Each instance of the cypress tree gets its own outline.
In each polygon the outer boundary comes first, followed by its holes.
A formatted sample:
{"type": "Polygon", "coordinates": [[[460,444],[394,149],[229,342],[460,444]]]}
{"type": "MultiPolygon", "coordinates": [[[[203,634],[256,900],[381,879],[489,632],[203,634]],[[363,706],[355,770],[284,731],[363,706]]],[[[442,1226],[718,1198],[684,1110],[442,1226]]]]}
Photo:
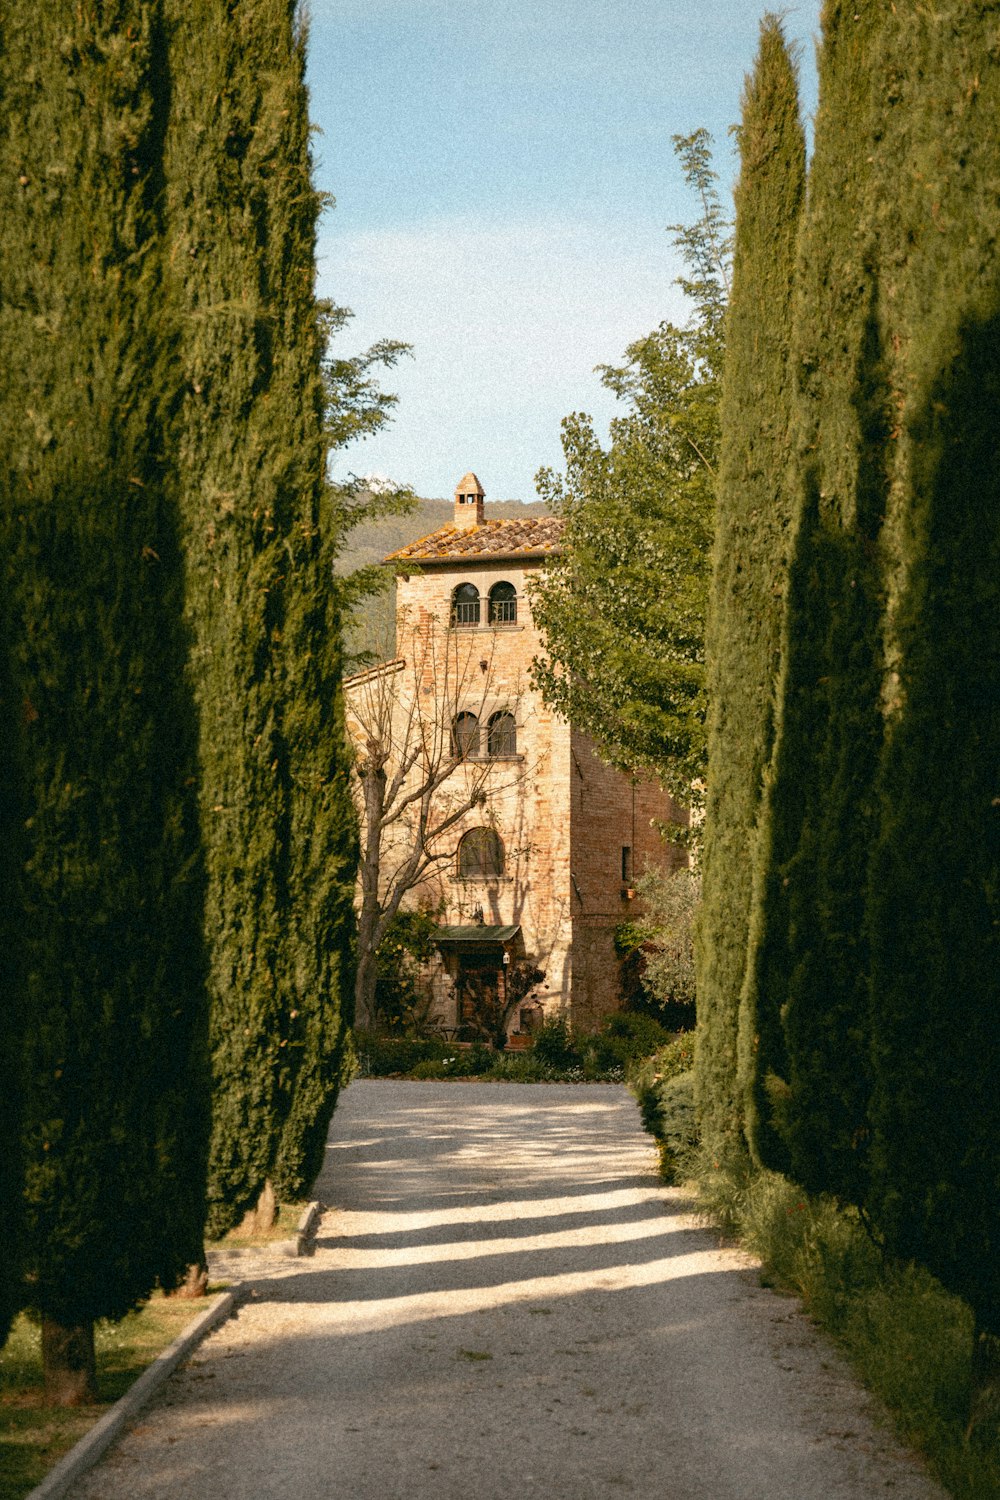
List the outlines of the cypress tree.
{"type": "MultiPolygon", "coordinates": [[[[703,847],[702,901],[698,927],[699,1097],[702,1133],[719,1151],[726,1140],[738,1145],[743,1112],[737,1078],[737,1017],[746,959],[754,845],[765,768],[770,758],[789,519],[788,467],[791,400],[788,357],[796,238],[805,185],[805,142],[800,119],[796,73],[779,19],[769,14],[762,21],[759,54],[743,94],[732,289],[727,315],[715,545],[707,647],[709,704],[707,805],[703,847]]],[[[752,1045],[758,1028],[752,1016],[742,1022],[752,1045]]]]}
{"type": "Polygon", "coordinates": [[[172,390],[171,338],[161,296],[159,194],[165,96],[158,5],[142,0],[65,7],[57,0],[19,0],[5,8],[0,208],[3,240],[0,342],[6,381],[0,399],[0,584],[10,616],[13,685],[24,712],[25,795],[29,817],[23,885],[27,1026],[23,1139],[26,1180],[25,1266],[30,1302],[41,1315],[46,1376],[53,1398],[72,1401],[93,1396],[93,1319],[121,1316],[159,1282],[171,1287],[200,1246],[204,1214],[207,1085],[193,712],[185,689],[180,550],[163,472],[163,418],[172,390]]]}
{"type": "Polygon", "coordinates": [[[881,738],[881,584],[878,554],[886,497],[884,450],[889,410],[878,324],[878,284],[870,246],[859,232],[871,169],[871,54],[888,11],[879,0],[828,0],[824,9],[816,140],[797,266],[793,348],[797,434],[793,484],[793,529],[774,756],[763,814],[744,1002],[760,1042],[752,1073],[759,1119],[754,1144],[765,1164],[787,1169],[807,1187],[857,1201],[863,1191],[869,1074],[864,879],[874,828],[873,784],[881,738]]]}
{"type": "Polygon", "coordinates": [[[22,1299],[21,1270],[23,1172],[21,1146],[22,1042],[25,1020],[19,960],[22,922],[19,865],[23,818],[19,781],[18,713],[15,703],[8,656],[8,640],[0,604],[0,1017],[0,1078],[4,1079],[0,1096],[0,1242],[5,1250],[0,1262],[0,1346],[22,1299]]]}
{"type": "Polygon", "coordinates": [[[886,745],[879,784],[880,833],[871,871],[870,908],[874,1087],[871,1210],[894,1253],[919,1260],[972,1304],[979,1329],[1000,1335],[1000,1101],[997,1014],[1000,1007],[1000,799],[997,779],[1000,713],[1000,296],[995,120],[1000,102],[1000,4],[954,2],[927,11],[901,6],[877,59],[879,181],[873,184],[871,213],[884,264],[883,342],[892,350],[896,418],[888,530],[892,543],[886,634],[886,745]]]}
{"type": "MultiPolygon", "coordinates": [[[[0,1264],[0,1346],[6,1337],[10,1323],[20,1304],[23,1169],[20,1137],[21,1119],[23,998],[21,975],[18,971],[19,938],[22,922],[19,872],[20,856],[19,840],[24,817],[19,774],[19,748],[16,728],[21,718],[13,689],[5,603],[0,598],[0,1017],[0,1076],[5,1081],[0,1096],[0,1241],[6,1249],[0,1264]]],[[[0,54],[5,49],[3,21],[0,17],[0,54]]],[[[0,109],[4,102],[0,91],[0,109]]]]}
{"type": "Polygon", "coordinates": [[[175,67],[167,177],[175,296],[182,321],[186,389],[172,433],[183,515],[195,687],[200,717],[201,815],[208,879],[206,934],[210,952],[214,1105],[209,1184],[211,1231],[222,1232],[253,1204],[269,1179],[286,1195],[303,1192],[315,1175],[336,1098],[349,975],[355,842],[337,688],[339,661],[331,573],[334,539],[325,488],[321,327],[313,293],[315,226],[320,199],[311,186],[302,37],[293,0],[204,1],[196,6],[170,0],[175,67]]]}

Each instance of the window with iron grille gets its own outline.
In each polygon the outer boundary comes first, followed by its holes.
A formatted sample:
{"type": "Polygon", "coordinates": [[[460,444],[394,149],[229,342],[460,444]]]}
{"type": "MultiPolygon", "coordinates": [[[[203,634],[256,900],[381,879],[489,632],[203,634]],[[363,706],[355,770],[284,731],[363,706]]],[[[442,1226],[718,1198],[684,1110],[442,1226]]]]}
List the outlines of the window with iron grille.
{"type": "Polygon", "coordinates": [[[504,848],[501,840],[494,830],[481,827],[473,829],[462,838],[458,848],[458,874],[460,878],[470,879],[502,875],[504,868],[504,848]]]}
{"type": "Polygon", "coordinates": [[[510,582],[499,582],[489,590],[489,624],[494,625],[503,625],[517,623],[517,599],[515,587],[510,582]]]}
{"type": "Polygon", "coordinates": [[[466,759],[479,754],[479,722],[477,716],[470,712],[462,712],[457,715],[452,723],[451,740],[452,753],[455,758],[466,759]]]}
{"type": "Polygon", "coordinates": [[[478,589],[470,583],[462,583],[455,588],[452,598],[452,625],[478,625],[480,621],[480,595],[478,589]]]}
{"type": "Polygon", "coordinates": [[[487,734],[488,754],[492,756],[515,756],[517,751],[515,719],[511,713],[502,711],[492,715],[488,722],[487,734]]]}

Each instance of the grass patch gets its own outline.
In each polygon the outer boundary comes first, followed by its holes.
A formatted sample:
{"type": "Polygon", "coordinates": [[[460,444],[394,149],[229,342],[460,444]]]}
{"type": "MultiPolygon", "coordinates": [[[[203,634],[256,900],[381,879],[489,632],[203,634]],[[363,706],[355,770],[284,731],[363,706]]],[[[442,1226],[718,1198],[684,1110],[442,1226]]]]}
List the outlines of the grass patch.
{"type": "Polygon", "coordinates": [[[204,1301],[178,1300],[156,1295],[142,1308],[115,1324],[100,1321],[95,1332],[97,1378],[102,1400],[96,1405],[71,1409],[49,1406],[44,1398],[40,1328],[23,1315],[16,1320],[7,1341],[0,1352],[0,1500],[21,1500],[129,1387],[142,1372],[189,1325],[205,1305],[204,1301]]]}
{"type": "Polygon", "coordinates": [[[885,1402],[903,1439],[922,1452],[954,1500],[1000,1500],[1000,1412],[985,1412],[967,1434],[972,1374],[973,1319],[969,1307],[918,1266],[887,1262],[853,1210],[842,1208],[826,1197],[812,1197],[778,1174],[753,1171],[746,1163],[724,1164],[700,1151],[691,1161],[702,1207],[715,1222],[760,1258],[764,1282],[797,1293],[811,1317],[835,1338],[866,1385],[885,1402]]]}
{"type": "Polygon", "coordinates": [[[230,1231],[219,1239],[206,1242],[206,1248],[218,1250],[245,1248],[264,1245],[277,1241],[286,1241],[295,1237],[299,1223],[308,1203],[279,1204],[274,1224],[270,1230],[260,1233],[252,1234],[242,1233],[239,1226],[230,1231]]]}

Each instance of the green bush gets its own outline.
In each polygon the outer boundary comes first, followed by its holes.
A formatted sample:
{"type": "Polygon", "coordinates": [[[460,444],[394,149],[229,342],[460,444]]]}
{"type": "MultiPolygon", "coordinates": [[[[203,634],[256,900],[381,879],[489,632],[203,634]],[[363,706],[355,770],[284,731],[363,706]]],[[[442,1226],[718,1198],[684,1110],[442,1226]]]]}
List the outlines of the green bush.
{"type": "Polygon", "coordinates": [[[693,924],[699,900],[700,882],[697,872],[685,869],[670,874],[650,869],[637,882],[644,909],[641,919],[620,923],[615,930],[614,941],[620,969],[620,990],[627,1013],[640,1013],[655,1019],[667,1034],[694,1027],[696,1017],[693,945],[693,924]]]}
{"type": "Polygon", "coordinates": [[[567,1021],[557,1017],[543,1023],[534,1036],[531,1054],[535,1061],[559,1070],[583,1067],[583,1058],[574,1044],[567,1021]]]}
{"type": "Polygon", "coordinates": [[[688,1158],[698,1139],[694,1091],[694,1074],[690,1070],[660,1084],[659,1096],[660,1134],[658,1138],[661,1176],[666,1183],[675,1183],[686,1169],[688,1158]]]}
{"type": "Polygon", "coordinates": [[[658,1048],[649,1056],[633,1063],[628,1072],[629,1085],[639,1105],[642,1122],[645,1129],[659,1139],[664,1135],[664,1125],[661,1109],[661,1093],[665,1085],[694,1067],[694,1033],[683,1033],[658,1048]]]}
{"type": "Polygon", "coordinates": [[[453,1056],[446,1058],[428,1058],[418,1063],[409,1070],[408,1077],[418,1080],[437,1080],[457,1076],[457,1070],[452,1066],[457,1059],[453,1056]]]}
{"type": "Polygon", "coordinates": [[[555,1067],[535,1056],[533,1052],[516,1054],[500,1054],[495,1056],[493,1065],[488,1075],[488,1081],[528,1083],[583,1081],[582,1068],[567,1069],[555,1067]]]}
{"type": "Polygon", "coordinates": [[[602,1071],[618,1068],[625,1069],[654,1053],[669,1040],[670,1034],[652,1015],[621,1010],[609,1017],[600,1032],[583,1040],[578,1047],[585,1064],[602,1071]]]}
{"type": "Polygon", "coordinates": [[[684,1058],[691,1059],[691,1042],[662,1046],[669,1034],[650,1016],[620,1012],[610,1017],[599,1033],[575,1039],[564,1018],[549,1019],[536,1033],[531,1051],[514,1054],[499,1052],[477,1043],[470,1047],[436,1038],[424,1039],[360,1030],[353,1035],[360,1077],[406,1076],[421,1080],[472,1077],[487,1077],[501,1081],[542,1082],[624,1082],[628,1068],[640,1066],[653,1048],[675,1060],[669,1065],[675,1072],[684,1058]]]}
{"type": "Polygon", "coordinates": [[[440,1057],[431,1057],[417,1063],[410,1071],[411,1078],[422,1080],[434,1079],[478,1077],[491,1072],[498,1056],[485,1046],[477,1043],[470,1047],[457,1048],[453,1045],[446,1047],[447,1055],[440,1057]]]}
{"type": "Polygon", "coordinates": [[[840,1208],[830,1196],[808,1194],[780,1174],[753,1169],[746,1160],[720,1161],[704,1148],[689,1161],[699,1187],[699,1204],[725,1232],[734,1235],[762,1261],[762,1280],[798,1293],[811,1317],[837,1338],[864,1381],[887,1403],[903,1436],[925,1452],[954,1500],[1000,1500],[1000,1432],[995,1412],[978,1413],[974,1432],[967,1433],[972,1376],[973,1320],[970,1308],[921,1267],[889,1260],[873,1241],[855,1208],[840,1208]]]}
{"type": "Polygon", "coordinates": [[[357,1053],[359,1074],[363,1077],[383,1077],[409,1074],[419,1064],[429,1061],[440,1061],[455,1054],[456,1047],[440,1039],[422,1039],[382,1035],[373,1031],[359,1029],[354,1034],[354,1043],[357,1053]]]}
{"type": "Polygon", "coordinates": [[[422,983],[423,969],[436,950],[434,940],[436,929],[435,916],[423,910],[399,911],[390,924],[376,952],[376,982],[375,1005],[381,1026],[397,1035],[417,1033],[426,1023],[427,1014],[433,1004],[422,983]]]}

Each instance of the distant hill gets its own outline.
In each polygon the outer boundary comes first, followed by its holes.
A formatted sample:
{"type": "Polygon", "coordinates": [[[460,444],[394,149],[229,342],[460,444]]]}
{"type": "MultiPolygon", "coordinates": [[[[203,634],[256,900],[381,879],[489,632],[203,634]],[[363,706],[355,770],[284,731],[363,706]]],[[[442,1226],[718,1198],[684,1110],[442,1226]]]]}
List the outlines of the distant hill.
{"type": "MultiPolygon", "coordinates": [[[[381,560],[390,553],[407,544],[431,533],[454,520],[454,502],[449,499],[419,499],[413,511],[403,515],[388,515],[358,524],[349,534],[347,547],[338,560],[336,572],[342,575],[381,560]]],[[[388,582],[385,593],[365,602],[345,632],[349,653],[372,652],[379,658],[392,652],[392,624],[395,612],[395,585],[387,568],[388,582]]],[[[491,519],[507,519],[549,515],[549,509],[543,501],[525,502],[514,500],[486,501],[486,516],[491,519]]]]}

